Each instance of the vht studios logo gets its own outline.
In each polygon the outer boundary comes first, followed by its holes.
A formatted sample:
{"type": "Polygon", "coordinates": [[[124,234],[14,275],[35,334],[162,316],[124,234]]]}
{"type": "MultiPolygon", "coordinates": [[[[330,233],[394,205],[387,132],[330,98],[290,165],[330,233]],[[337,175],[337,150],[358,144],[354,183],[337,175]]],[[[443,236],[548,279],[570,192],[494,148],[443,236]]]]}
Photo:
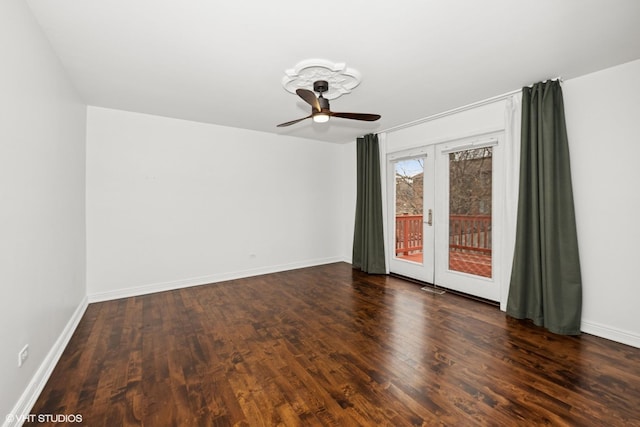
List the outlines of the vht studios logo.
{"type": "Polygon", "coordinates": [[[24,415],[8,414],[6,417],[6,421],[11,422],[15,422],[17,421],[22,423],[26,422],[51,423],[80,423],[84,420],[81,414],[28,414],[24,415]]]}

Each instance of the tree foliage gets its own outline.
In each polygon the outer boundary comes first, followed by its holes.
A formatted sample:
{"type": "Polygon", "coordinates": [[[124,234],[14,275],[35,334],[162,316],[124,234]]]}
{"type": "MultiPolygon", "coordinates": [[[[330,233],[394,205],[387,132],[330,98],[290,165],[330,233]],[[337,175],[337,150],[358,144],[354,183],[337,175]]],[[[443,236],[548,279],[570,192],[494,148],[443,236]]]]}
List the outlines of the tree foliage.
{"type": "MultiPolygon", "coordinates": [[[[449,182],[450,196],[449,201],[450,215],[491,215],[492,185],[492,146],[475,149],[449,153],[449,182]]],[[[420,169],[424,170],[424,159],[415,159],[412,164],[413,168],[409,170],[402,161],[396,165],[395,171],[396,191],[396,215],[422,215],[423,208],[424,172],[416,172],[418,164],[420,169]]]]}
{"type": "Polygon", "coordinates": [[[491,215],[492,183],[492,147],[481,148],[450,153],[449,155],[450,215],[491,215]]]}

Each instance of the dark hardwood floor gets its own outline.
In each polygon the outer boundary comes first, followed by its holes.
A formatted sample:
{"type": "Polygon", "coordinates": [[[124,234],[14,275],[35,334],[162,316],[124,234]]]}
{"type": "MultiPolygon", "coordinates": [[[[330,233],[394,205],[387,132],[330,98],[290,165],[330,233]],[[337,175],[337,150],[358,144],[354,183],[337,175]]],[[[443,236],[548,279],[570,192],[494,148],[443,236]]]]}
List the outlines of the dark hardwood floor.
{"type": "Polygon", "coordinates": [[[556,336],[526,322],[511,319],[497,308],[451,294],[436,296],[420,290],[420,286],[397,278],[361,274],[340,263],[90,305],[31,414],[80,414],[86,426],[329,426],[535,425],[604,426],[640,425],[640,350],[585,334],[578,337],[556,336]]]}

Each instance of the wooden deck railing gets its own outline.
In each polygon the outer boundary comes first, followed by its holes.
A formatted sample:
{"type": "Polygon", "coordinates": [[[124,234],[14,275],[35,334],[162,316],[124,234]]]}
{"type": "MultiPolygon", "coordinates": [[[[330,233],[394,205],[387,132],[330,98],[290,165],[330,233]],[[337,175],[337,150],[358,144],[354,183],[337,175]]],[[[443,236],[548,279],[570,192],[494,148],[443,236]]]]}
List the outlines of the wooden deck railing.
{"type": "Polygon", "coordinates": [[[423,241],[422,234],[423,228],[422,215],[402,215],[400,216],[396,216],[396,243],[395,251],[396,255],[407,255],[415,251],[421,251],[423,248],[423,241]]]}
{"type": "MultiPolygon", "coordinates": [[[[465,251],[473,251],[487,254],[491,253],[491,215],[450,215],[449,234],[449,245],[450,249],[465,251]]],[[[398,215],[396,218],[396,230],[395,251],[396,255],[407,255],[423,249],[423,241],[422,237],[423,223],[423,215],[398,215]]]]}
{"type": "Polygon", "coordinates": [[[450,249],[454,249],[479,252],[486,254],[491,254],[491,215],[450,215],[449,236],[449,245],[450,249]]]}

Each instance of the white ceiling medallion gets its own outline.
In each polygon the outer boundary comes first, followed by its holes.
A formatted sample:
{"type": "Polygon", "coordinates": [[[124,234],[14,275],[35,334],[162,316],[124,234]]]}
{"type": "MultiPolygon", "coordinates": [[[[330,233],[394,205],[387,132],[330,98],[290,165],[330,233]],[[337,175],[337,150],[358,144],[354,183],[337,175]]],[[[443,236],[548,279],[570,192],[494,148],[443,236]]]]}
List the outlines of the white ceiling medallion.
{"type": "Polygon", "coordinates": [[[294,93],[300,88],[313,90],[313,82],[320,80],[326,80],[329,84],[328,91],[323,93],[323,97],[330,100],[340,97],[341,95],[350,93],[352,89],[359,85],[361,81],[361,75],[357,70],[347,67],[345,63],[334,63],[330,61],[321,59],[309,59],[300,62],[291,69],[285,70],[285,75],[282,80],[283,87],[289,92],[294,93]]]}

